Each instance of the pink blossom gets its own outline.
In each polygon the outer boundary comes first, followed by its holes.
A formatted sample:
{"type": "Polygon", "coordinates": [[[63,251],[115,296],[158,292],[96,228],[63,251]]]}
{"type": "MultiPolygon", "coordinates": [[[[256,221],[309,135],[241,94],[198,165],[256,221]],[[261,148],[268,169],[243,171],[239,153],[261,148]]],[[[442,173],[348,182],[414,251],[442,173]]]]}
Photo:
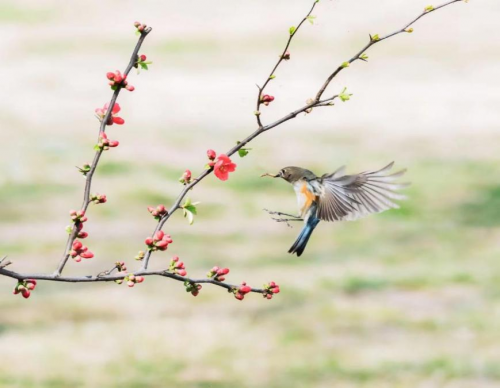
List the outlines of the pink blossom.
{"type": "MultiPolygon", "coordinates": [[[[115,103],[112,110],[111,114],[107,122],[107,125],[112,125],[114,124],[121,125],[125,123],[124,119],[120,117],[115,116],[121,109],[120,105],[117,103],[115,103]]],[[[99,120],[103,120],[107,112],[109,107],[109,103],[106,103],[103,108],[99,108],[95,109],[96,115],[101,119],[99,120]]]]}
{"type": "Polygon", "coordinates": [[[214,167],[214,173],[219,180],[225,181],[228,179],[229,175],[230,172],[234,172],[236,168],[236,164],[232,162],[230,158],[224,154],[220,154],[214,167]]]}

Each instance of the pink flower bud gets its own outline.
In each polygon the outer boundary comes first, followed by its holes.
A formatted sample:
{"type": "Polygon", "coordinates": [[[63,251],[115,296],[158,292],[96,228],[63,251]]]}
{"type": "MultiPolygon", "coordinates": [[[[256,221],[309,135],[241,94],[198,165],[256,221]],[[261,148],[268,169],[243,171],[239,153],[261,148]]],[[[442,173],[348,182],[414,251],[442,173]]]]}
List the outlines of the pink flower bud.
{"type": "Polygon", "coordinates": [[[218,272],[220,268],[218,266],[214,266],[211,270],[211,272],[217,273],[218,272]]]}
{"type": "Polygon", "coordinates": [[[243,294],[243,295],[248,293],[251,292],[251,287],[245,285],[241,287],[240,287],[238,291],[239,291],[239,293],[243,294]]]}
{"type": "Polygon", "coordinates": [[[270,294],[266,294],[265,296],[268,300],[272,299],[272,296],[274,295],[270,294]]]}
{"type": "Polygon", "coordinates": [[[141,24],[141,23],[137,21],[133,23],[135,24],[134,25],[136,28],[140,26],[141,24]]]}
{"type": "Polygon", "coordinates": [[[128,287],[134,287],[135,283],[132,281],[128,281],[127,283],[128,287]]]}
{"type": "Polygon", "coordinates": [[[77,251],[81,249],[83,245],[82,244],[80,241],[76,240],[73,243],[72,247],[74,248],[72,249],[77,251]]]}
{"type": "Polygon", "coordinates": [[[187,272],[185,269],[181,269],[176,272],[181,276],[186,276],[187,272]]]}
{"type": "Polygon", "coordinates": [[[210,149],[208,150],[207,151],[207,155],[210,160],[214,160],[216,157],[216,152],[214,150],[210,149]]]}
{"type": "Polygon", "coordinates": [[[141,276],[137,276],[136,279],[136,283],[142,283],[144,281],[144,277],[141,276]]]}
{"type": "Polygon", "coordinates": [[[146,55],[142,54],[141,56],[140,54],[140,59],[142,62],[146,61],[147,58],[146,55]]]}
{"type": "Polygon", "coordinates": [[[149,246],[153,244],[153,239],[150,237],[149,237],[145,239],[145,244],[149,246]]]}
{"type": "Polygon", "coordinates": [[[160,250],[165,249],[168,247],[168,242],[161,240],[163,241],[160,241],[155,244],[160,250]]]}
{"type": "Polygon", "coordinates": [[[261,97],[261,101],[264,105],[268,106],[270,102],[272,102],[274,100],[274,96],[268,95],[267,94],[262,96],[261,97]]]}
{"type": "Polygon", "coordinates": [[[26,289],[22,291],[22,296],[26,299],[28,299],[30,296],[31,292],[28,290],[26,289]]]}
{"type": "Polygon", "coordinates": [[[164,205],[158,205],[156,209],[159,213],[165,213],[166,211],[166,209],[164,205]]]}
{"type": "Polygon", "coordinates": [[[235,297],[236,299],[241,301],[242,300],[244,299],[244,295],[238,292],[235,294],[235,297]]]}
{"type": "Polygon", "coordinates": [[[126,91],[127,90],[131,92],[135,90],[135,87],[131,85],[126,85],[125,89],[126,87],[126,91]]]}
{"type": "Polygon", "coordinates": [[[155,236],[155,240],[159,241],[163,239],[164,235],[165,235],[163,231],[159,230],[161,231],[156,232],[155,236]]]}
{"type": "Polygon", "coordinates": [[[174,262],[178,262],[179,261],[179,257],[177,256],[173,256],[171,260],[174,262]]]}
{"type": "Polygon", "coordinates": [[[92,252],[88,251],[84,252],[83,251],[80,255],[80,257],[81,257],[85,259],[90,259],[94,257],[94,254],[92,252]]]}
{"type": "Polygon", "coordinates": [[[28,283],[26,287],[27,287],[28,290],[33,290],[35,289],[35,285],[32,283],[28,283]]]}
{"type": "Polygon", "coordinates": [[[109,141],[109,147],[117,147],[119,145],[119,141],[109,141]]]}
{"type": "Polygon", "coordinates": [[[115,76],[115,74],[111,72],[108,72],[106,75],[106,76],[109,80],[113,80],[115,76]]]}
{"type": "Polygon", "coordinates": [[[151,214],[155,209],[153,207],[149,206],[148,205],[147,209],[151,214]]]}
{"type": "Polygon", "coordinates": [[[279,293],[280,291],[279,287],[275,287],[271,289],[271,292],[275,294],[279,293]]]}
{"type": "Polygon", "coordinates": [[[225,279],[225,277],[221,276],[218,277],[214,280],[217,280],[221,282],[223,282],[225,279]]]}

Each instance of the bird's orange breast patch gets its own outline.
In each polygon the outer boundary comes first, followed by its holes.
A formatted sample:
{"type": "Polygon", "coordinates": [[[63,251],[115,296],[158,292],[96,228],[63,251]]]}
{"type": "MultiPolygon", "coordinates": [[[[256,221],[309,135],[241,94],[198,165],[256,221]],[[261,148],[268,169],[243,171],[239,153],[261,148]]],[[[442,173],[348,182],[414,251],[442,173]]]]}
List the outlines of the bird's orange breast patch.
{"type": "Polygon", "coordinates": [[[306,199],[303,206],[301,210],[301,212],[305,212],[312,204],[316,199],[316,195],[315,195],[307,189],[307,183],[304,183],[302,187],[301,188],[300,192],[304,195],[306,199]]]}

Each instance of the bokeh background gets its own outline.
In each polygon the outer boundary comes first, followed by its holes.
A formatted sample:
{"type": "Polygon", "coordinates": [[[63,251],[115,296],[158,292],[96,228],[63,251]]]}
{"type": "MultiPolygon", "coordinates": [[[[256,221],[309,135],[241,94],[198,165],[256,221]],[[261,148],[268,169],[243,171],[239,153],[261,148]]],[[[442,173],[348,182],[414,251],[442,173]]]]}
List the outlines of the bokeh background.
{"type": "MultiPolygon", "coordinates": [[[[240,303],[220,288],[205,286],[197,299],[186,293],[181,283],[153,277],[133,289],[113,284],[41,284],[29,301],[11,295],[15,281],[0,277],[0,387],[342,387],[485,387],[500,386],[500,112],[500,58],[499,1],[472,1],[448,7],[419,21],[413,34],[400,35],[371,49],[369,63],[357,62],[339,76],[328,90],[333,95],[347,86],[353,100],[301,116],[259,137],[227,183],[210,176],[189,195],[202,203],[193,227],[178,212],[166,226],[176,242],[166,252],[153,255],[152,268],[164,268],[175,253],[185,261],[190,275],[202,277],[214,263],[232,269],[227,280],[259,286],[272,279],[280,284],[283,292],[270,302],[252,294],[240,303]],[[273,222],[262,208],[295,212],[295,195],[285,181],[259,179],[261,172],[275,172],[285,165],[301,165],[323,174],[346,164],[350,173],[381,167],[394,159],[412,184],[402,208],[353,223],[320,224],[301,259],[286,254],[300,229],[273,222]]],[[[0,255],[8,254],[16,271],[52,272],[62,253],[69,210],[80,205],[84,180],[74,167],[91,160],[98,127],[93,111],[111,98],[104,73],[125,67],[136,40],[132,23],[137,19],[155,28],[141,50],[154,62],[150,71],[130,76],[136,91],[119,95],[125,126],[111,126],[109,133],[122,144],[105,155],[94,180],[93,191],[108,194],[108,204],[90,207],[87,243],[96,254],[95,259],[67,265],[66,274],[96,274],[122,259],[133,269],[133,258],[155,226],[145,206],[164,203],[168,208],[181,188],[177,180],[185,168],[201,172],[208,147],[222,153],[255,129],[255,83],[262,83],[282,50],[290,26],[296,25],[312,4],[304,0],[205,1],[111,1],[1,0],[0,5],[0,101],[0,255]]],[[[267,91],[277,98],[262,114],[265,123],[283,116],[313,96],[333,68],[361,49],[370,33],[386,34],[402,26],[428,5],[421,1],[322,0],[315,12],[315,25],[305,25],[291,47],[292,60],[283,64],[267,91]]]]}

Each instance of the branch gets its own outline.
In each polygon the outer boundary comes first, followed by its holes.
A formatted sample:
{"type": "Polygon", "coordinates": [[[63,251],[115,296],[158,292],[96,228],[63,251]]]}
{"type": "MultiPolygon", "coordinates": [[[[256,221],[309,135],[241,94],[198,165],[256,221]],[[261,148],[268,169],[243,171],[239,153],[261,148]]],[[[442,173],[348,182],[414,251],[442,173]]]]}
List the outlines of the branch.
{"type": "MultiPolygon", "coordinates": [[[[241,286],[231,284],[223,282],[210,278],[206,278],[196,279],[178,275],[170,272],[167,270],[151,271],[141,270],[130,273],[121,273],[115,275],[95,276],[57,276],[54,274],[23,274],[1,268],[0,269],[0,274],[20,281],[32,279],[37,280],[76,283],[84,283],[103,282],[120,281],[131,275],[138,276],[160,276],[172,279],[178,281],[195,285],[196,284],[212,284],[216,286],[224,288],[231,292],[238,290],[241,286]]],[[[269,293],[269,289],[251,288],[250,292],[263,294],[265,295],[269,293]]]]}
{"type": "Polygon", "coordinates": [[[349,67],[344,64],[351,64],[357,60],[361,60],[366,61],[367,57],[365,58],[362,57],[365,52],[372,46],[387,39],[405,32],[412,32],[413,30],[409,30],[410,27],[420,19],[425,16],[431,13],[454,3],[462,2],[466,2],[469,0],[452,0],[445,3],[435,7],[430,6],[425,9],[421,14],[401,29],[389,34],[382,37],[378,37],[378,35],[370,36],[370,41],[359,52],[346,62],[339,66],[327,79],[316,94],[315,100],[318,101],[320,100],[326,89],[331,82],[345,67],[349,67]]]}
{"type": "MultiPolygon", "coordinates": [[[[103,152],[103,149],[99,149],[95,155],[89,171],[86,174],[86,180],[83,201],[80,209],[85,213],[91,201],[90,198],[91,188],[93,176],[103,152]]],[[[70,256],[70,253],[73,243],[77,237],[79,231],[76,223],[74,224],[70,232],[62,258],[53,276],[60,276],[70,256]]],[[[148,27],[140,32],[140,36],[124,73],[125,78],[129,74],[131,70],[137,62],[138,53],[147,35],[151,32],[152,28],[148,27]]],[[[104,133],[109,119],[118,96],[123,87],[120,83],[114,91],[110,101],[109,106],[105,115],[102,119],[99,130],[99,134],[104,133]]]]}
{"type": "Polygon", "coordinates": [[[255,116],[256,114],[257,121],[259,128],[263,127],[260,116],[260,107],[263,102],[262,97],[264,91],[269,82],[275,77],[275,73],[282,61],[286,59],[286,55],[292,41],[292,40],[305,21],[310,17],[319,0],[315,0],[310,10],[306,15],[301,21],[296,28],[292,26],[290,30],[290,35],[288,39],[284,49],[279,57],[279,59],[273,68],[271,72],[265,81],[262,87],[257,86],[259,90],[257,98],[256,109],[255,116]]]}

